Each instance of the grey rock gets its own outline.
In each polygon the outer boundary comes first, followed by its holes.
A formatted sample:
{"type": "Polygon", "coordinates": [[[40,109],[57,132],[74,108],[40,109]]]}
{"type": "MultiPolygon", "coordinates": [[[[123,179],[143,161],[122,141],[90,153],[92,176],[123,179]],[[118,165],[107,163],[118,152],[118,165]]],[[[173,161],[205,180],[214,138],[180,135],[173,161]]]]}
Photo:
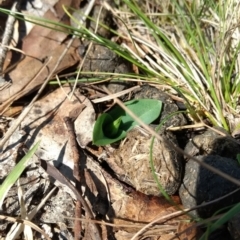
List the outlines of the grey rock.
{"type": "MultiPolygon", "coordinates": [[[[188,142],[185,148],[185,152],[192,156],[201,155],[217,155],[230,158],[235,159],[240,152],[240,145],[229,135],[224,136],[220,134],[213,130],[209,129],[202,134],[194,136],[192,140],[188,142]]],[[[228,133],[224,132],[222,132],[226,134],[228,133]]]]}
{"type": "MultiPolygon", "coordinates": [[[[238,186],[225,179],[201,166],[193,160],[189,160],[186,164],[185,170],[185,174],[182,185],[179,190],[179,194],[183,204],[184,208],[192,208],[204,203],[210,202],[230,193],[238,188],[238,186]]],[[[239,164],[235,160],[228,158],[223,157],[216,155],[210,155],[206,156],[198,156],[197,159],[210,165],[233,177],[240,180],[240,168],[239,164]]],[[[191,212],[192,216],[206,218],[211,216],[217,211],[223,208],[231,205],[240,201],[240,191],[237,192],[223,199],[212,204],[195,210],[191,212]]]]}
{"type": "Polygon", "coordinates": [[[233,240],[239,240],[240,238],[240,228],[239,230],[240,222],[240,215],[239,213],[237,214],[230,220],[229,219],[228,226],[229,232],[233,240]]]}

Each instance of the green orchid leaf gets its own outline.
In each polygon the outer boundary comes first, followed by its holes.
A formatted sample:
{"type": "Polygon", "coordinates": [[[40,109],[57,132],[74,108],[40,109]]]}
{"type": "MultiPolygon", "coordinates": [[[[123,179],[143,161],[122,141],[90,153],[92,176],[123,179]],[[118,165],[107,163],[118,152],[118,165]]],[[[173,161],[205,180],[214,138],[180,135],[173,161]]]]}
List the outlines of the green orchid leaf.
{"type": "MultiPolygon", "coordinates": [[[[151,123],[158,118],[161,112],[162,106],[162,102],[158,100],[152,99],[135,99],[137,100],[133,100],[126,102],[125,103],[125,104],[128,108],[130,110],[139,118],[146,124],[150,124],[151,123]]],[[[116,106],[116,107],[109,111],[108,114],[112,116],[113,119],[116,119],[122,116],[122,122],[119,128],[124,130],[127,131],[131,130],[134,126],[138,125],[137,121],[136,121],[119,106],[116,106]]]]}
{"type": "MultiPolygon", "coordinates": [[[[118,129],[117,133],[116,134],[112,134],[111,132],[111,128],[109,126],[113,124],[114,120],[113,119],[109,114],[105,113],[103,113],[97,120],[94,126],[93,133],[93,144],[98,146],[102,146],[113,143],[122,139],[126,136],[126,132],[122,130],[118,129]],[[113,135],[114,135],[114,137],[110,137],[113,135]]],[[[120,120],[120,122],[119,125],[121,122],[120,120]]]]}
{"type": "MultiPolygon", "coordinates": [[[[139,123],[136,121],[120,107],[116,106],[111,110],[107,113],[103,113],[97,120],[94,126],[93,133],[93,144],[98,146],[102,146],[116,142],[126,137],[126,133],[131,129],[139,123]]],[[[161,112],[162,106],[162,102],[158,100],[152,99],[135,99],[137,100],[132,100],[124,103],[128,108],[130,110],[142,120],[145,124],[149,124],[158,118],[161,112]]]]}

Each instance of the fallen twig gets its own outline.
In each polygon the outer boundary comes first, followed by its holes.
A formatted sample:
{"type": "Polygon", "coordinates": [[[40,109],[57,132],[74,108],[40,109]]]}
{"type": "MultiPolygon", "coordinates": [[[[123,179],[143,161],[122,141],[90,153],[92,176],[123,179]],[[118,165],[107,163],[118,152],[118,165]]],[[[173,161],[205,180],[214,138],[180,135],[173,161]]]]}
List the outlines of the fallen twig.
{"type": "MultiPolygon", "coordinates": [[[[69,114],[69,117],[64,117],[64,121],[68,130],[70,147],[72,151],[73,155],[74,168],[73,169],[73,175],[75,178],[75,185],[79,192],[81,189],[81,176],[79,168],[80,166],[80,157],[77,145],[78,145],[76,139],[74,128],[74,121],[85,106],[86,105],[81,105],[78,109],[74,109],[74,111],[69,114]]],[[[81,207],[81,203],[79,200],[76,202],[75,211],[75,218],[76,218],[74,225],[74,236],[75,240],[77,240],[81,239],[81,235],[82,229],[81,222],[77,220],[77,218],[81,217],[82,213],[81,207]]]]}
{"type": "MultiPolygon", "coordinates": [[[[2,38],[2,42],[0,46],[0,74],[3,74],[3,67],[7,52],[8,48],[5,46],[8,46],[10,43],[12,38],[14,25],[16,19],[14,15],[16,13],[17,9],[18,1],[15,1],[12,6],[10,14],[8,16],[4,33],[2,38]]],[[[1,75],[0,79],[0,83],[3,84],[5,83],[5,80],[1,75]]]]}

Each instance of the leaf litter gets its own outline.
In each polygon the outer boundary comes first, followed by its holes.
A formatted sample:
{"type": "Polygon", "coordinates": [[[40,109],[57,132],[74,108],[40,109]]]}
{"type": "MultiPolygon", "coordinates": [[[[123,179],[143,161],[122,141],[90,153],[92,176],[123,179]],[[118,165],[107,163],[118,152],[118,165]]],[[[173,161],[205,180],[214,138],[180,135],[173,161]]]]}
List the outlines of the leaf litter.
{"type": "MultiPolygon", "coordinates": [[[[60,234],[67,234],[69,240],[74,236],[70,230],[73,225],[75,201],[81,199],[85,206],[86,215],[82,220],[85,239],[100,239],[100,233],[95,224],[100,223],[102,239],[110,239],[114,235],[116,240],[125,239],[134,239],[139,230],[157,218],[164,219],[141,234],[142,238],[152,236],[151,239],[179,239],[175,234],[188,229],[190,224],[182,224],[192,219],[186,215],[172,219],[167,217],[176,212],[176,208],[159,194],[156,187],[150,197],[148,190],[143,190],[139,184],[146,183],[150,186],[155,185],[154,181],[145,176],[142,180],[134,180],[129,173],[130,168],[135,175],[141,175],[142,171],[135,169],[134,161],[143,166],[144,171],[149,168],[147,156],[143,162],[139,162],[140,149],[136,149],[136,141],[142,141],[146,144],[141,138],[133,142],[133,147],[126,145],[126,151],[132,151],[136,150],[138,155],[121,155],[119,145],[112,148],[97,147],[91,145],[93,128],[96,117],[96,111],[101,105],[97,104],[93,106],[90,100],[76,90],[70,100],[66,95],[73,91],[69,86],[63,86],[64,93],[61,88],[51,92],[36,102],[26,118],[22,122],[20,127],[14,133],[5,146],[5,150],[1,155],[1,164],[5,166],[0,172],[1,179],[4,179],[18,160],[19,154],[25,154],[21,150],[25,148],[29,149],[36,141],[41,140],[40,146],[25,173],[20,179],[23,186],[28,211],[34,208],[55,184],[58,188],[54,196],[38,212],[33,222],[38,226],[44,226],[57,227],[60,234]],[[80,162],[79,168],[83,173],[82,183],[80,189],[77,188],[73,174],[74,166],[73,157],[74,153],[69,143],[69,135],[63,119],[75,112],[79,113],[74,123],[76,137],[79,144],[80,162]],[[91,213],[97,219],[112,223],[111,228],[105,227],[103,222],[92,221],[91,213]],[[78,197],[79,192],[83,192],[84,199],[78,197]],[[87,213],[86,208],[90,208],[91,215],[87,213]],[[118,156],[123,157],[121,161],[116,160],[118,156]],[[114,171],[118,167],[122,172],[114,171]],[[103,157],[108,155],[108,160],[103,157]],[[44,166],[45,171],[39,166],[44,166]]],[[[52,31],[36,25],[30,33],[24,40],[22,49],[26,55],[9,74],[12,80],[12,86],[1,91],[0,99],[2,112],[15,101],[38,88],[42,83],[56,62],[59,55],[66,46],[68,33],[52,31]],[[44,68],[40,75],[36,75],[44,67],[44,59],[52,55],[52,59],[48,68],[44,68]]],[[[81,42],[77,38],[55,73],[57,73],[78,63],[80,58],[76,51],[81,42]]],[[[15,186],[4,202],[5,206],[4,213],[10,216],[15,216],[19,214],[20,207],[17,199],[15,186]]],[[[95,56],[101,56],[101,51],[107,55],[107,50],[96,45],[92,50],[97,50],[93,55],[94,64],[88,60],[83,70],[99,71],[104,61],[100,58],[101,63],[97,66],[95,56]]],[[[62,0],[54,7],[57,11],[57,16],[50,9],[45,16],[55,20],[64,15],[60,4],[67,3],[62,0]]],[[[193,224],[192,231],[179,238],[196,239],[198,229],[193,224]]],[[[170,105],[176,107],[169,99],[165,101],[160,98],[164,103],[163,115],[169,114],[168,109],[170,105]]],[[[176,123],[176,119],[166,123],[165,130],[168,125],[183,126],[184,121],[176,123]]],[[[182,207],[179,197],[176,195],[171,197],[180,210],[182,207]]],[[[120,59],[120,72],[124,69],[129,71],[129,65],[123,68],[124,62],[120,59]]],[[[6,231],[7,226],[6,222],[2,222],[0,231],[6,231]]],[[[111,62],[115,57],[111,55],[107,62],[111,62]]],[[[121,89],[129,86],[121,83],[121,89]]],[[[36,233],[35,237],[40,239],[40,234],[36,233]]],[[[175,171],[179,173],[178,178],[181,178],[180,171],[175,171]]],[[[178,187],[169,193],[174,193],[178,187]]],[[[118,64],[114,63],[114,70],[118,64]]],[[[74,0],[73,7],[77,4],[74,0]]],[[[147,91],[154,95],[153,91],[147,91]]],[[[170,154],[173,150],[167,150],[170,154]]],[[[132,141],[133,136],[129,135],[132,141]]],[[[108,67],[104,66],[105,71],[108,67]]]]}

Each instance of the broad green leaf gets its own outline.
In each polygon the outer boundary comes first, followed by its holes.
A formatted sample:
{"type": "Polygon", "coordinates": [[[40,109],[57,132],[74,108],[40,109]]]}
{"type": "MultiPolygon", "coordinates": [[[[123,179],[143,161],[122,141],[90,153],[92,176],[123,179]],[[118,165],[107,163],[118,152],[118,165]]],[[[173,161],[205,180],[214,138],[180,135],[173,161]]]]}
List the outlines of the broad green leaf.
{"type": "MultiPolygon", "coordinates": [[[[105,145],[113,143],[122,139],[126,136],[126,132],[131,130],[135,126],[138,124],[131,116],[124,111],[121,107],[117,106],[107,113],[103,113],[97,120],[94,126],[93,135],[93,144],[98,146],[105,145]]],[[[131,110],[137,117],[141,119],[144,123],[149,124],[155,120],[160,115],[162,107],[162,102],[154,99],[135,99],[137,100],[132,100],[125,103],[129,110],[131,110]]]]}
{"type": "Polygon", "coordinates": [[[126,136],[126,132],[122,130],[118,130],[118,132],[114,138],[109,137],[107,136],[111,136],[111,135],[108,131],[111,129],[107,128],[106,129],[105,133],[104,130],[104,126],[106,127],[109,123],[109,125],[114,121],[110,115],[106,113],[103,113],[97,120],[94,126],[93,135],[93,144],[99,146],[103,146],[120,140],[126,136]]]}
{"type": "MultiPolygon", "coordinates": [[[[162,107],[162,102],[158,100],[152,99],[137,99],[126,102],[125,104],[128,108],[130,110],[139,118],[146,124],[149,124],[156,120],[159,115],[160,115],[162,107]]],[[[130,130],[135,126],[139,124],[119,106],[116,106],[116,107],[109,111],[108,114],[111,115],[113,119],[116,119],[122,116],[122,122],[119,128],[128,131],[130,130]]]]}
{"type": "Polygon", "coordinates": [[[13,169],[6,178],[3,183],[0,187],[0,210],[2,207],[3,201],[7,194],[9,190],[12,186],[17,180],[20,176],[26,167],[28,163],[28,162],[36,151],[40,143],[40,141],[34,145],[34,146],[19,162],[13,169]]]}

